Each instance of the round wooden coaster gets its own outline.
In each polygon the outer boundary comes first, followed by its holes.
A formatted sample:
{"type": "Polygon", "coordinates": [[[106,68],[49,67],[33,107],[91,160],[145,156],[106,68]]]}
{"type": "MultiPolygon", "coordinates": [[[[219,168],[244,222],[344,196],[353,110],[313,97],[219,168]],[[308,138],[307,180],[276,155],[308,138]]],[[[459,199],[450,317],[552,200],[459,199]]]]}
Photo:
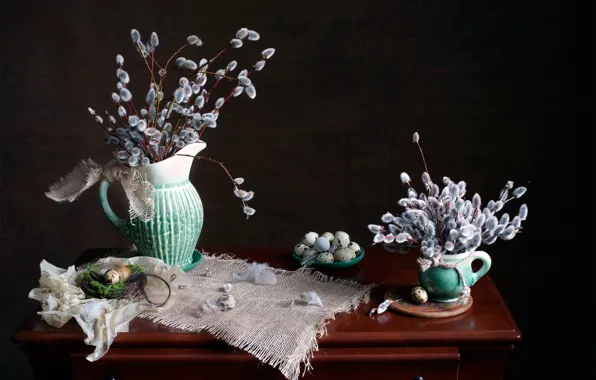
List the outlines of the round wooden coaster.
{"type": "Polygon", "coordinates": [[[437,302],[430,300],[425,303],[421,304],[414,302],[409,295],[409,291],[413,286],[393,289],[385,294],[385,299],[389,299],[396,300],[396,302],[391,303],[388,308],[395,311],[408,315],[423,318],[444,318],[459,315],[469,310],[473,303],[473,299],[471,295],[469,301],[464,305],[455,302],[449,303],[437,302]]]}

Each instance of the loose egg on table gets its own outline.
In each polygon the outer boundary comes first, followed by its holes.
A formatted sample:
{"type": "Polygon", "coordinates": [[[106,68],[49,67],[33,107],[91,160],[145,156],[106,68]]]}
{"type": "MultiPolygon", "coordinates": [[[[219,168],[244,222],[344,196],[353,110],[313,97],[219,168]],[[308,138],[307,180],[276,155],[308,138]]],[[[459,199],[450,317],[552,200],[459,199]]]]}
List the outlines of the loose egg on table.
{"type": "Polygon", "coordinates": [[[428,301],[428,295],[425,289],[420,286],[416,286],[414,287],[413,287],[410,293],[413,301],[417,302],[418,303],[424,303],[428,301]]]}

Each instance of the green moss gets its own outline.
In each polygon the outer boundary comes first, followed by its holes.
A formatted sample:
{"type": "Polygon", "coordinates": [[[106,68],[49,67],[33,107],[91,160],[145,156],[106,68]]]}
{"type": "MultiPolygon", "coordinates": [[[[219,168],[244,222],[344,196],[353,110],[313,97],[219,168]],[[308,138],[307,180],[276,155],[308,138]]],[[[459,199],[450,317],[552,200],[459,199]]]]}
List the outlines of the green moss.
{"type": "MultiPolygon", "coordinates": [[[[123,280],[115,284],[106,283],[103,279],[103,275],[96,272],[93,264],[89,264],[81,274],[80,273],[79,279],[81,287],[87,296],[93,298],[97,297],[104,298],[118,298],[125,293],[127,285],[123,280]]],[[[131,264],[126,267],[131,270],[131,274],[134,274],[144,272],[143,268],[139,265],[131,264]]]]}
{"type": "Polygon", "coordinates": [[[144,272],[144,270],[141,266],[134,264],[129,264],[131,265],[127,265],[127,268],[131,270],[131,274],[144,272]]]}

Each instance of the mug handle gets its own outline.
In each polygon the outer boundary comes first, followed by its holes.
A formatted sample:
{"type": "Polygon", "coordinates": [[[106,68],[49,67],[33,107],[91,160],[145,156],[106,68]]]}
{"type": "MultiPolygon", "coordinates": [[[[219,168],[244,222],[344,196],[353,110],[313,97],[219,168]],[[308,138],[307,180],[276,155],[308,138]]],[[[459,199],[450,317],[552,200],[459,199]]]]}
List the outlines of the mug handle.
{"type": "Polygon", "coordinates": [[[476,251],[470,254],[470,267],[473,261],[477,260],[481,260],[483,263],[478,271],[472,273],[472,284],[468,284],[468,286],[472,286],[482,277],[490,270],[492,264],[492,260],[490,256],[486,252],[482,251],[476,251]]]}
{"type": "Polygon", "coordinates": [[[116,215],[111,208],[109,204],[107,194],[110,183],[107,179],[103,179],[100,186],[99,196],[100,198],[100,203],[105,214],[111,223],[122,233],[128,238],[127,229],[127,222],[116,215]]]}

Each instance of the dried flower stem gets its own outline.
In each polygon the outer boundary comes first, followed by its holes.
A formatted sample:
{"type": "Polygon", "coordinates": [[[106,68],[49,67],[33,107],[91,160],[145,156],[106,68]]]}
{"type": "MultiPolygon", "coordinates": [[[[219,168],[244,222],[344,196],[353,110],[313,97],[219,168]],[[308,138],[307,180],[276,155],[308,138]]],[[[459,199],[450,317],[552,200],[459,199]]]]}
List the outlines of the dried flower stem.
{"type": "Polygon", "coordinates": [[[211,87],[207,93],[205,97],[205,102],[207,102],[210,96],[211,92],[217,88],[219,84],[222,79],[217,79],[213,85],[211,87]]]}
{"type": "MultiPolygon", "coordinates": [[[[425,169],[425,171],[429,176],[430,179],[430,174],[428,170],[427,164],[424,156],[423,151],[419,142],[420,141],[416,141],[416,143],[419,149],[423,162],[425,169]]],[[[428,191],[429,195],[431,194],[432,190],[432,184],[433,186],[432,180],[429,180],[428,191]]]]}
{"type": "MultiPolygon", "coordinates": [[[[167,112],[165,116],[170,115],[171,111],[173,107],[174,102],[172,101],[170,101],[170,104],[167,112]]],[[[164,119],[164,121],[161,131],[161,132],[163,136],[163,131],[164,133],[166,123],[164,119]]],[[[173,133],[176,131],[172,130],[172,134],[173,133]]],[[[158,108],[159,106],[159,99],[158,101],[158,108]]]]}
{"type": "MultiPolygon", "coordinates": [[[[203,72],[206,74],[221,76],[223,80],[223,78],[236,81],[237,80],[239,79],[232,77],[224,75],[218,74],[214,72],[206,71],[203,72]]],[[[222,79],[218,79],[218,81],[220,80],[222,79]]]]}
{"type": "MultiPolygon", "coordinates": [[[[183,118],[179,118],[178,121],[175,126],[174,126],[172,130],[172,134],[174,134],[178,131],[178,127],[180,123],[184,117],[183,118]]],[[[173,143],[173,141],[172,140],[166,148],[164,152],[167,152],[170,148],[173,143]]],[[[186,119],[185,122],[186,124],[186,119]]],[[[165,121],[164,124],[165,126],[165,121]]],[[[203,128],[205,128],[204,126],[203,128]]],[[[199,138],[200,140],[200,137],[199,138]]]]}
{"type": "MultiPolygon", "coordinates": [[[[164,67],[166,71],[168,67],[172,59],[176,57],[185,47],[190,46],[188,45],[190,44],[186,43],[175,52],[168,60],[165,66],[164,67]]],[[[166,74],[167,76],[167,73],[166,74]]]]}
{"type": "Polygon", "coordinates": [[[475,208],[474,213],[472,217],[471,222],[472,223],[474,222],[478,214],[479,210],[479,208],[475,208]]]}
{"type": "MultiPolygon", "coordinates": [[[[141,54],[146,65],[150,73],[151,77],[152,83],[156,83],[153,73],[153,71],[151,67],[149,65],[145,56],[141,54]]],[[[137,45],[142,52],[142,49],[138,41],[137,40],[137,45]]]]}
{"type": "MultiPolygon", "coordinates": [[[[181,154],[176,154],[176,156],[180,156],[189,157],[196,159],[203,160],[218,164],[225,172],[230,179],[234,184],[234,188],[237,189],[236,183],[235,183],[234,179],[223,163],[223,162],[215,160],[211,158],[203,156],[196,156],[181,154]]],[[[240,199],[242,203],[243,211],[246,206],[245,200],[241,199],[240,199]]],[[[247,220],[249,218],[248,214],[247,216],[247,220]]]]}
{"type": "Polygon", "coordinates": [[[157,158],[154,151],[152,150],[145,140],[139,140],[140,145],[142,146],[147,153],[151,156],[154,161],[157,161],[157,158]]]}
{"type": "Polygon", "coordinates": [[[426,161],[424,156],[423,151],[420,145],[419,141],[416,142],[416,143],[418,147],[421,154],[421,155],[425,169],[425,170],[429,175],[430,177],[430,174],[428,170],[426,161]]]}
{"type": "Polygon", "coordinates": [[[166,118],[164,123],[171,120],[184,119],[189,119],[192,117],[188,116],[181,115],[179,116],[175,116],[166,118]]]}
{"type": "Polygon", "coordinates": [[[154,50],[152,50],[151,55],[151,72],[153,75],[154,71],[154,65],[155,61],[154,56],[154,50]]]}
{"type": "Polygon", "coordinates": [[[229,47],[225,47],[227,48],[222,49],[218,54],[209,60],[209,63],[211,63],[216,59],[222,54],[229,49],[229,47]]]}

